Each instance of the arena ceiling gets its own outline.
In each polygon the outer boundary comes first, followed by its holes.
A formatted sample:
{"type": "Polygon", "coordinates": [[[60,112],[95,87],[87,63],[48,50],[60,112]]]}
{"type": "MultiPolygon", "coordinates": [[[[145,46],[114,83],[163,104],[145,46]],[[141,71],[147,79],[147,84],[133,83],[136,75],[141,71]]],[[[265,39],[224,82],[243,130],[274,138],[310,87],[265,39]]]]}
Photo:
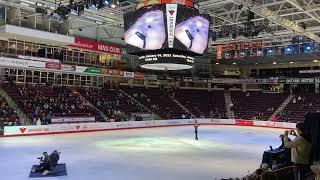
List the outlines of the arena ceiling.
{"type": "MultiPolygon", "coordinates": [[[[202,12],[210,14],[213,20],[213,24],[211,28],[214,31],[220,31],[223,27],[242,28],[247,19],[248,10],[252,11],[255,15],[252,21],[257,25],[261,25],[268,27],[269,31],[261,32],[255,39],[263,39],[266,46],[284,46],[290,44],[292,37],[299,35],[304,35],[320,43],[320,38],[318,35],[320,31],[320,0],[200,0],[197,2],[202,12]],[[306,29],[301,28],[301,23],[305,23],[306,29]]],[[[69,20],[77,20],[90,23],[94,26],[103,26],[117,30],[123,29],[123,13],[135,10],[139,1],[135,0],[120,0],[120,6],[114,9],[110,8],[106,8],[98,10],[90,9],[85,9],[85,13],[81,16],[71,16],[69,20]]],[[[34,15],[36,3],[51,10],[58,6],[59,0],[0,0],[0,4],[3,4],[20,8],[24,16],[34,15]]],[[[234,41],[242,41],[248,39],[240,35],[233,41],[231,35],[211,42],[211,47],[218,43],[224,43],[234,41]]],[[[319,58],[319,54],[313,54],[309,57],[304,59],[313,60],[311,59],[319,58]]],[[[69,4],[69,0],[62,0],[61,3],[66,5],[69,4]]],[[[120,37],[116,37],[118,42],[122,43],[120,37]]],[[[270,61],[270,58],[266,58],[266,61],[270,61]]],[[[247,61],[240,61],[245,63],[247,61]]],[[[263,59],[258,61],[264,61],[263,59]]]]}

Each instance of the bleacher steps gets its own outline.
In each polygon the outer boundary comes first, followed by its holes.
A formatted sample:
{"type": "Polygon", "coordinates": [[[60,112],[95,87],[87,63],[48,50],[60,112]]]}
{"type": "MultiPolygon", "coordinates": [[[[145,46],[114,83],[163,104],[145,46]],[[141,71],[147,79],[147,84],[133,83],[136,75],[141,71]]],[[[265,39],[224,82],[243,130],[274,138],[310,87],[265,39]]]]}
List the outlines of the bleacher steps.
{"type": "Polygon", "coordinates": [[[3,97],[10,107],[17,112],[18,117],[22,125],[30,125],[31,123],[31,122],[24,112],[22,111],[12,99],[2,87],[0,85],[0,96],[3,97]]]}
{"type": "Polygon", "coordinates": [[[232,103],[231,94],[230,96],[230,91],[224,91],[225,106],[227,111],[227,115],[229,119],[234,119],[235,117],[234,111],[230,109],[230,103],[232,103]]]}
{"type": "Polygon", "coordinates": [[[82,95],[82,94],[77,91],[73,89],[69,89],[74,93],[75,93],[81,97],[79,98],[81,98],[88,102],[89,106],[98,112],[99,112],[99,113],[104,120],[108,122],[109,120],[109,118],[103,113],[105,112],[103,112],[94,105],[83,96],[82,95]]]}
{"type": "Polygon", "coordinates": [[[194,117],[196,116],[188,109],[177,100],[175,99],[171,96],[170,96],[172,99],[179,107],[183,109],[186,114],[190,114],[193,118],[194,117]]]}
{"type": "Polygon", "coordinates": [[[282,103],[273,113],[268,119],[269,121],[273,119],[272,118],[278,114],[285,109],[287,105],[291,102],[294,97],[294,95],[290,94],[282,103]]]}
{"type": "Polygon", "coordinates": [[[120,90],[126,97],[130,99],[134,102],[139,106],[143,108],[146,112],[153,113],[154,119],[161,119],[161,117],[159,115],[155,114],[150,110],[152,109],[150,109],[144,105],[136,99],[124,91],[122,90],[120,90]]]}

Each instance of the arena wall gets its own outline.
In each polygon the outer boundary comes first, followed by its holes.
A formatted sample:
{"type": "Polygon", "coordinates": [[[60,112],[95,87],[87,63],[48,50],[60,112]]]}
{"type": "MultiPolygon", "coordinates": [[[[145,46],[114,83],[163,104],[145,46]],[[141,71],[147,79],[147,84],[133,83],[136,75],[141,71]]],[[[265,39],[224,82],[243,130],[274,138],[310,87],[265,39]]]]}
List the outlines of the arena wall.
{"type": "Polygon", "coordinates": [[[59,134],[66,133],[94,132],[95,131],[122,130],[127,129],[150,128],[164,127],[179,126],[184,126],[193,125],[196,120],[201,125],[222,125],[241,126],[264,127],[271,128],[275,128],[290,129],[295,128],[295,123],[276,122],[266,121],[255,121],[240,119],[174,119],[172,120],[163,120],[141,121],[112,122],[88,123],[57,124],[34,126],[4,126],[4,135],[0,137],[24,136],[37,135],[59,134]]]}

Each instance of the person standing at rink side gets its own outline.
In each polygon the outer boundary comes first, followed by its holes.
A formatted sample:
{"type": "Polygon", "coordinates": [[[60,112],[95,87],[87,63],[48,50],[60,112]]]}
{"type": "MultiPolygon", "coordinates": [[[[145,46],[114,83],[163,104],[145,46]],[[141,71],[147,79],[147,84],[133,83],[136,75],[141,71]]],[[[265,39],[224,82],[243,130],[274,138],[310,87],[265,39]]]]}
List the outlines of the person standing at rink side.
{"type": "Polygon", "coordinates": [[[197,120],[195,120],[194,128],[195,132],[195,140],[198,140],[198,131],[199,123],[198,125],[197,120]]]}
{"type": "Polygon", "coordinates": [[[284,138],[284,146],[287,148],[291,148],[291,160],[294,164],[295,168],[294,170],[295,180],[305,180],[305,175],[308,171],[309,167],[311,150],[311,141],[307,131],[306,133],[305,130],[305,126],[304,122],[298,122],[296,125],[297,134],[294,130],[290,130],[290,134],[296,137],[295,139],[291,141],[288,136],[289,135],[289,131],[285,131],[284,138]]]}

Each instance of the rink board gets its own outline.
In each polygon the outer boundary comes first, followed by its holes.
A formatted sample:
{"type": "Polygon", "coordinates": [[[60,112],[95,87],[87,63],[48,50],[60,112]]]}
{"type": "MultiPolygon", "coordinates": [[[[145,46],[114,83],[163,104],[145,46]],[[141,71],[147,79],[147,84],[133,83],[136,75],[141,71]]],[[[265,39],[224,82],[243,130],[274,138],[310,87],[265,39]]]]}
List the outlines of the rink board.
{"type": "Polygon", "coordinates": [[[86,123],[59,124],[44,125],[36,126],[8,126],[4,127],[4,137],[17,136],[42,135],[50,134],[73,133],[88,132],[97,131],[120,130],[128,129],[149,128],[165,127],[178,126],[184,126],[193,125],[196,120],[200,125],[222,125],[245,126],[265,127],[274,128],[279,128],[290,129],[295,128],[295,123],[276,122],[266,121],[255,121],[239,119],[174,119],[172,120],[163,120],[141,121],[112,122],[86,123]]]}

